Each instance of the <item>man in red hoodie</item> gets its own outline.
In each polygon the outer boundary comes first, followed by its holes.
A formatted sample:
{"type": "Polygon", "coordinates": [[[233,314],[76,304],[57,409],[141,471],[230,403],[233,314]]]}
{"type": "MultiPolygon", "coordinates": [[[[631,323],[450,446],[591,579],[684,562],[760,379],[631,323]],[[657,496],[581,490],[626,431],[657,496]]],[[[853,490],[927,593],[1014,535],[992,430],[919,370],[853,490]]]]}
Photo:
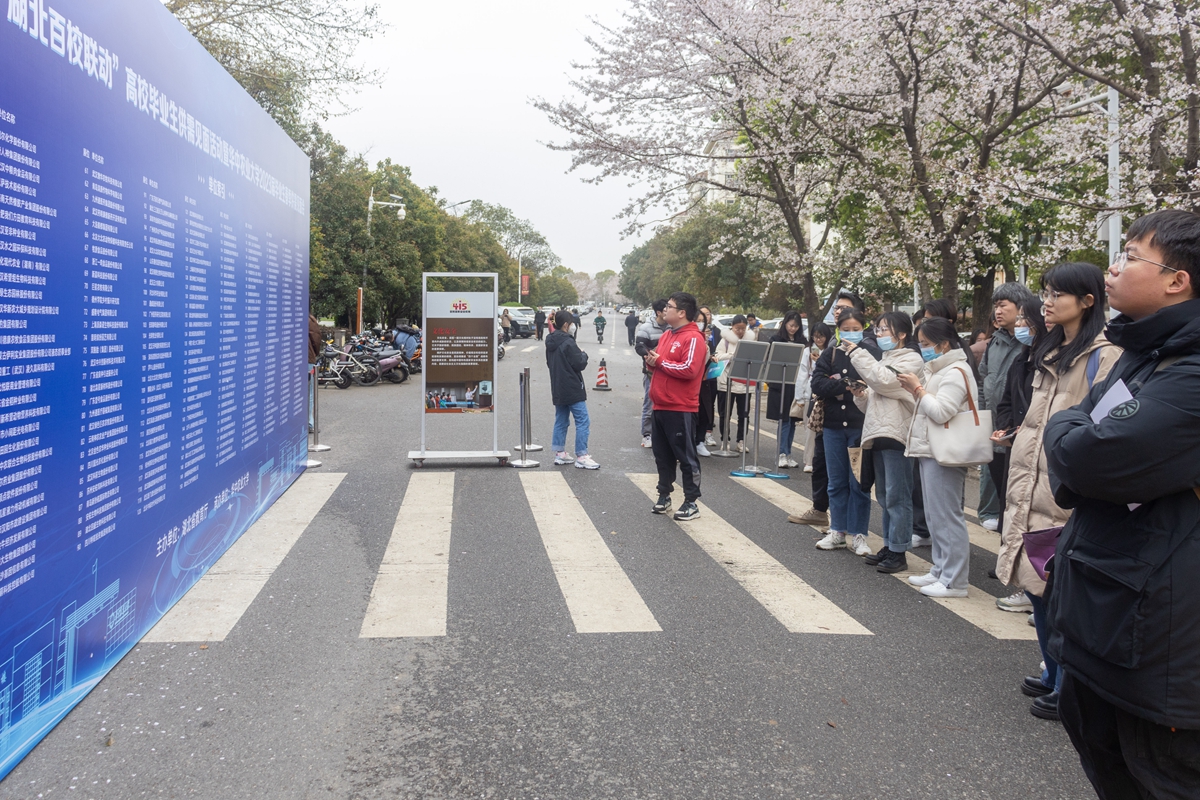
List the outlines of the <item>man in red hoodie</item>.
{"type": "Polygon", "coordinates": [[[708,363],[708,350],[703,334],[694,322],[698,312],[696,299],[690,293],[678,292],[668,298],[664,314],[668,329],[643,359],[651,372],[650,396],[652,403],[652,447],[659,475],[658,488],[659,499],[653,507],[653,513],[666,514],[672,505],[670,497],[679,464],[685,501],[674,514],[675,520],[689,520],[700,516],[696,501],[700,496],[700,468],[694,438],[701,383],[708,363]]]}

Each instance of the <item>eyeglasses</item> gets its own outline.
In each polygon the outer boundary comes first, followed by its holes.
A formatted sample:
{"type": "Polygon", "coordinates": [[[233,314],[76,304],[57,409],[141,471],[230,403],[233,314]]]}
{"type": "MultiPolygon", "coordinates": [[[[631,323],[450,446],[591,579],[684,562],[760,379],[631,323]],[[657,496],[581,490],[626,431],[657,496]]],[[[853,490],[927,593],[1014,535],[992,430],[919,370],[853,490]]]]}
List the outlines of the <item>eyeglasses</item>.
{"type": "Polygon", "coordinates": [[[680,309],[676,306],[669,304],[665,305],[665,309],[674,310],[678,310],[680,309]]]}
{"type": "Polygon", "coordinates": [[[1038,295],[1044,304],[1048,302],[1052,303],[1057,301],[1061,297],[1070,295],[1071,293],[1061,292],[1051,289],[1043,289],[1038,295]]]}
{"type": "Polygon", "coordinates": [[[1181,271],[1180,270],[1161,263],[1152,261],[1123,251],[1117,255],[1112,265],[1116,270],[1118,274],[1123,273],[1128,266],[1130,262],[1134,262],[1139,261],[1147,263],[1175,272],[1181,271]]]}

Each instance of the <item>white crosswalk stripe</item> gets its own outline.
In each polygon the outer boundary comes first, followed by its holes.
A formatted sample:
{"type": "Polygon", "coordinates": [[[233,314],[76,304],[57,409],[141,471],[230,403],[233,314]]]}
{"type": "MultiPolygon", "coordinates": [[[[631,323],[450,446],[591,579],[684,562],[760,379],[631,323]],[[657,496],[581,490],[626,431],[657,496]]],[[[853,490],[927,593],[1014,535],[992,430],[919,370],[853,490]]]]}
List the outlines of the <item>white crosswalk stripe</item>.
{"type": "Polygon", "coordinates": [[[531,352],[539,348],[540,345],[533,344],[535,345],[530,345],[526,347],[522,348],[520,352],[524,353],[531,352]]]}
{"type": "MultiPolygon", "coordinates": [[[[756,544],[706,506],[700,503],[701,517],[678,524],[696,543],[790,632],[865,635],[872,635],[869,630],[798,577],[756,544]]],[[[657,475],[629,473],[628,477],[652,500],[656,498],[657,475]]]]}
{"type": "Polygon", "coordinates": [[[454,473],[450,471],[412,474],[372,591],[359,638],[446,636],[448,592],[449,553],[454,492],[454,473]]]}
{"type": "Polygon", "coordinates": [[[662,631],[660,626],[615,558],[562,475],[556,472],[522,472],[520,478],[550,562],[576,628],[579,633],[598,633],[662,631]]]}
{"type": "Polygon", "coordinates": [[[209,570],[142,639],[147,642],[203,642],[224,641],[307,527],[344,478],[345,473],[320,473],[306,472],[241,536],[209,570]]]}
{"type": "MultiPolygon", "coordinates": [[[[1003,612],[996,608],[994,596],[975,587],[969,587],[967,598],[930,598],[935,602],[998,639],[1036,640],[1036,632],[1027,623],[1025,615],[1003,612]]],[[[785,512],[794,513],[807,503],[805,499],[778,482],[763,478],[736,478],[735,481],[785,512]]],[[[909,586],[906,579],[911,574],[926,574],[932,565],[910,552],[907,557],[910,568],[910,572],[898,573],[894,576],[909,586]]],[[[883,546],[883,539],[871,533],[868,538],[872,550],[876,551],[883,546]]]]}

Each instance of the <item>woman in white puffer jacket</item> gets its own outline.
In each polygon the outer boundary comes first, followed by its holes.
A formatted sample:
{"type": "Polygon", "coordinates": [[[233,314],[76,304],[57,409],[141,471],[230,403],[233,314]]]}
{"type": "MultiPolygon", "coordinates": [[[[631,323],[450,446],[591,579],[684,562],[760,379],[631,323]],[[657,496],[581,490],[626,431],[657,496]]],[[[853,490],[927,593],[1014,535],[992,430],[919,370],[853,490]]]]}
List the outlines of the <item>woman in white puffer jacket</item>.
{"type": "Polygon", "coordinates": [[[862,431],[863,459],[872,458],[877,499],[882,508],[884,545],[879,552],[863,560],[883,573],[896,573],[908,570],[906,553],[910,549],[913,530],[913,464],[905,455],[905,448],[916,405],[913,395],[901,385],[899,378],[901,374],[911,374],[923,379],[925,368],[920,352],[912,347],[913,326],[908,314],[893,311],[885,313],[875,320],[876,341],[883,353],[878,361],[864,348],[847,345],[852,363],[868,389],[851,387],[856,403],[865,415],[862,431]]]}
{"type": "Polygon", "coordinates": [[[962,506],[966,467],[943,467],[934,459],[928,436],[928,426],[946,424],[957,414],[968,410],[968,396],[978,405],[978,388],[968,353],[950,320],[938,317],[925,319],[917,331],[923,357],[931,371],[924,388],[915,375],[900,375],[897,380],[916,398],[917,408],[907,440],[906,455],[920,459],[920,471],[926,518],[932,539],[932,567],[927,575],[909,577],[909,583],[920,587],[923,595],[940,598],[967,597],[970,541],[962,506]]]}

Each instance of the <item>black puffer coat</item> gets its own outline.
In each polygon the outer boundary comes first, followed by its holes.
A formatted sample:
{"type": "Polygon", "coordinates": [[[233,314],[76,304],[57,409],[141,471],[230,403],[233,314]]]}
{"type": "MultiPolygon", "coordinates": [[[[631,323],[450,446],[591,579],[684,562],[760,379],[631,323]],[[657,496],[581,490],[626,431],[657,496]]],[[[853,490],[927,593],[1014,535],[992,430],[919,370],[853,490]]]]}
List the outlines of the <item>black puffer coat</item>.
{"type": "Polygon", "coordinates": [[[860,381],[860,376],[851,363],[849,355],[832,343],[822,354],[814,367],[811,385],[814,394],[824,400],[824,429],[861,429],[864,423],[864,414],[854,402],[854,397],[846,387],[845,380],[860,381]]]}
{"type": "Polygon", "coordinates": [[[1095,386],[1081,404],[1052,416],[1045,430],[1044,445],[1057,504],[1075,511],[1058,541],[1047,610],[1052,629],[1049,650],[1068,671],[1115,706],[1160,725],[1200,730],[1200,495],[1193,489],[1200,485],[1200,300],[1191,300],[1135,322],[1121,315],[1108,326],[1107,337],[1125,351],[1104,382],[1095,386]],[[1114,408],[1096,425],[1089,416],[1096,403],[1120,379],[1136,397],[1114,408]]]}
{"type": "Polygon", "coordinates": [[[586,400],[586,391],[582,373],[588,363],[588,356],[579,347],[575,339],[562,330],[556,330],[546,336],[545,342],[546,356],[551,382],[552,401],[554,405],[572,405],[586,400]]]}

